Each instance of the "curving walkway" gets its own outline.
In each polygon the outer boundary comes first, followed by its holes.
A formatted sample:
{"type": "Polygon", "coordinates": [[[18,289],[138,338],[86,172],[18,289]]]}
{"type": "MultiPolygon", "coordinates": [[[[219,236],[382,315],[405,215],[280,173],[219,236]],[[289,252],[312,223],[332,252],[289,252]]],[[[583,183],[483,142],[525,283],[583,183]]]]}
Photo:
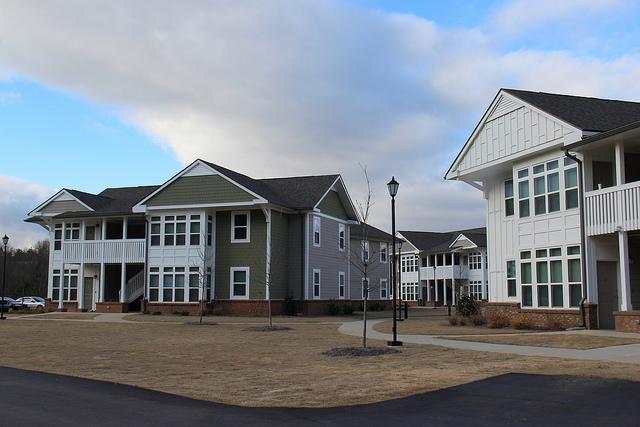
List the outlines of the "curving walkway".
{"type": "MultiPolygon", "coordinates": [[[[429,335],[414,335],[398,334],[398,339],[404,342],[415,344],[433,345],[457,349],[513,354],[528,356],[552,357],[570,359],[619,362],[640,364],[640,344],[634,344],[585,350],[568,349],[514,345],[488,343],[442,339],[429,335]]],[[[369,338],[389,342],[393,335],[379,332],[373,329],[373,325],[391,319],[376,319],[367,322],[367,333],[369,338]]],[[[363,321],[346,322],[338,329],[341,333],[354,336],[362,336],[363,321]]],[[[607,333],[597,333],[597,335],[604,335],[607,333]]],[[[561,332],[568,334],[577,332],[561,332]]],[[[559,332],[548,332],[551,334],[559,332]]],[[[459,338],[463,336],[455,336],[459,338]]]]}

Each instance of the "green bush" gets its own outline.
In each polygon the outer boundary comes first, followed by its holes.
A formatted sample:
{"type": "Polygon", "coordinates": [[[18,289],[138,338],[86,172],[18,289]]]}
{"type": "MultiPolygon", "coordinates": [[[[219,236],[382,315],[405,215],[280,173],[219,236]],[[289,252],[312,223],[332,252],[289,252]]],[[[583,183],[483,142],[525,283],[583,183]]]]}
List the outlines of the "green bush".
{"type": "Polygon", "coordinates": [[[472,325],[477,326],[481,326],[485,324],[486,323],[486,319],[481,314],[477,314],[469,317],[472,325]]]}
{"type": "Polygon", "coordinates": [[[338,315],[342,313],[342,310],[340,306],[335,300],[331,299],[328,303],[327,310],[329,315],[334,316],[338,315]]]}
{"type": "Polygon", "coordinates": [[[472,316],[478,314],[478,304],[476,300],[472,296],[468,295],[464,295],[459,298],[456,308],[456,312],[462,316],[467,317],[472,316]]]}
{"type": "Polygon", "coordinates": [[[369,302],[369,303],[368,307],[370,311],[383,311],[385,308],[385,304],[382,303],[377,301],[373,301],[375,302],[369,302]]]}

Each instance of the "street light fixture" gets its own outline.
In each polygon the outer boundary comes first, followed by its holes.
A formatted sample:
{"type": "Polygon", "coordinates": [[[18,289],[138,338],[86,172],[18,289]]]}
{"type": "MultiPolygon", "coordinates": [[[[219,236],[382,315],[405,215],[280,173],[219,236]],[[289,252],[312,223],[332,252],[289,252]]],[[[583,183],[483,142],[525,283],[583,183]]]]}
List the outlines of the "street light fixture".
{"type": "Polygon", "coordinates": [[[7,248],[9,237],[5,234],[3,238],[2,237],[2,241],[4,248],[3,266],[2,289],[2,302],[0,305],[0,320],[6,319],[4,315],[4,309],[6,301],[5,300],[5,294],[6,272],[6,264],[7,248]]]}
{"type": "Polygon", "coordinates": [[[395,196],[397,195],[399,184],[393,176],[392,180],[387,184],[389,193],[391,197],[392,219],[393,252],[392,263],[393,263],[392,268],[393,297],[392,301],[393,309],[393,325],[392,330],[393,336],[393,340],[387,342],[387,345],[392,346],[402,346],[402,342],[397,340],[397,308],[396,301],[397,297],[396,262],[397,258],[396,253],[396,242],[395,219],[395,196]]]}

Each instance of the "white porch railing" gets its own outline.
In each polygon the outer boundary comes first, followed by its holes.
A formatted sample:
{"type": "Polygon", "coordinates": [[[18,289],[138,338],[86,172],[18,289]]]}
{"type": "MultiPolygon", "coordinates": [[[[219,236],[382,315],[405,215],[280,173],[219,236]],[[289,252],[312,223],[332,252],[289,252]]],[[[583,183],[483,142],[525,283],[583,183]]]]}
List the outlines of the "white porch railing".
{"type": "Polygon", "coordinates": [[[619,230],[623,231],[640,230],[640,181],[593,191],[585,193],[585,223],[587,235],[591,236],[612,233],[619,230]]]}
{"type": "Polygon", "coordinates": [[[144,269],[143,269],[129,280],[126,284],[125,291],[125,303],[130,303],[143,294],[144,290],[144,269]]]}
{"type": "Polygon", "coordinates": [[[80,241],[64,241],[62,247],[63,261],[66,263],[118,263],[122,262],[129,263],[145,263],[145,239],[128,239],[126,240],[102,240],[80,241]]]}

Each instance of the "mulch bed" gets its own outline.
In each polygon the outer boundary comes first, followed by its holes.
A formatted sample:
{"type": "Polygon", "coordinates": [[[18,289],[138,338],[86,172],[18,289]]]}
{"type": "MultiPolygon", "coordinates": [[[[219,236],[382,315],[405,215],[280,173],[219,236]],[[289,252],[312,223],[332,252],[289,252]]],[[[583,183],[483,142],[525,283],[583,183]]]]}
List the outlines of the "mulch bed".
{"type": "Polygon", "coordinates": [[[275,325],[271,326],[265,325],[267,326],[255,326],[249,327],[244,329],[244,331],[259,332],[264,332],[283,331],[292,330],[292,328],[285,326],[281,326],[275,325]]]}
{"type": "Polygon", "coordinates": [[[322,354],[327,356],[334,357],[360,357],[377,356],[387,354],[401,353],[398,349],[387,347],[339,347],[323,352],[322,354]]]}

